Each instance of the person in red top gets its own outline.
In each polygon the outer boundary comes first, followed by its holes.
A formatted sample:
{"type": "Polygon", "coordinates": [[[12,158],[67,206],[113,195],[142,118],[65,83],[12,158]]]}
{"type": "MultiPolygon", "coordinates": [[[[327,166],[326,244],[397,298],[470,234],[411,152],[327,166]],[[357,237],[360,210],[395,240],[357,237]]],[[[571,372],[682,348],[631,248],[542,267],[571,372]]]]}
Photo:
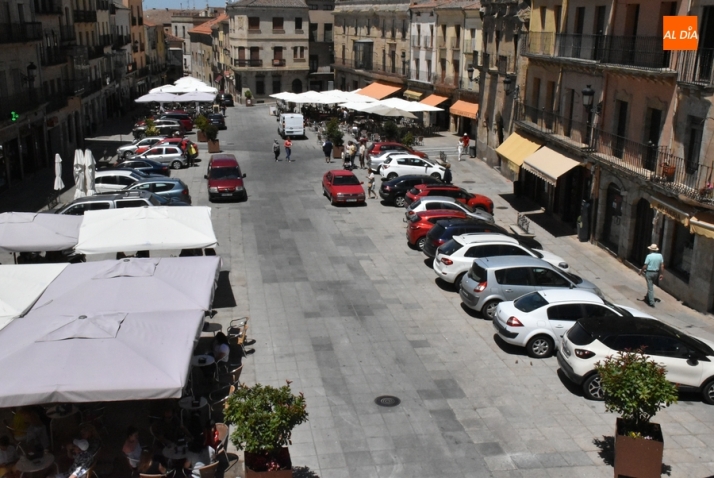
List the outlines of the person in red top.
{"type": "Polygon", "coordinates": [[[216,449],[221,442],[220,441],[219,433],[216,428],[216,424],[214,420],[210,420],[207,424],[207,426],[204,432],[204,446],[209,446],[216,449]]]}
{"type": "Polygon", "coordinates": [[[289,137],[284,141],[284,146],[286,154],[286,158],[288,162],[293,161],[295,160],[291,160],[291,151],[292,143],[289,137]]]}
{"type": "MultiPolygon", "coordinates": [[[[470,140],[468,134],[464,133],[462,140],[463,148],[463,153],[468,154],[469,149],[468,151],[470,140]]],[[[461,160],[461,158],[458,159],[461,160]]]]}

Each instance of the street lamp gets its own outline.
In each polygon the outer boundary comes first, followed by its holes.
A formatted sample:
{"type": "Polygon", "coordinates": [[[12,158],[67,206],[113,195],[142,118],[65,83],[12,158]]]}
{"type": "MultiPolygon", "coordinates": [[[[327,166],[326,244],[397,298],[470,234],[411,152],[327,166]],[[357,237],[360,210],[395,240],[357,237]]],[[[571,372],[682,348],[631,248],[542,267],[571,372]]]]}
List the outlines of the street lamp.
{"type": "Polygon", "coordinates": [[[591,87],[591,85],[587,85],[582,91],[582,102],[587,112],[586,137],[585,144],[590,144],[591,134],[592,119],[593,109],[592,107],[594,99],[595,91],[591,87]]]}
{"type": "Polygon", "coordinates": [[[473,77],[475,69],[474,70],[473,66],[469,66],[467,70],[469,81],[473,81],[473,77]]]}

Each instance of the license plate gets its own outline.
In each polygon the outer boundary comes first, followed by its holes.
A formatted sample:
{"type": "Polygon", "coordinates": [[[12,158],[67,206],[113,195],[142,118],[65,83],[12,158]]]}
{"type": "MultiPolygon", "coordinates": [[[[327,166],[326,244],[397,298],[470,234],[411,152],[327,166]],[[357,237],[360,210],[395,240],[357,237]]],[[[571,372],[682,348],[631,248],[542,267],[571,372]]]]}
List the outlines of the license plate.
{"type": "Polygon", "coordinates": [[[347,199],[346,202],[355,202],[358,200],[354,199],[347,199]]]}
{"type": "Polygon", "coordinates": [[[231,196],[234,194],[232,193],[222,193],[221,196],[231,196]]]}

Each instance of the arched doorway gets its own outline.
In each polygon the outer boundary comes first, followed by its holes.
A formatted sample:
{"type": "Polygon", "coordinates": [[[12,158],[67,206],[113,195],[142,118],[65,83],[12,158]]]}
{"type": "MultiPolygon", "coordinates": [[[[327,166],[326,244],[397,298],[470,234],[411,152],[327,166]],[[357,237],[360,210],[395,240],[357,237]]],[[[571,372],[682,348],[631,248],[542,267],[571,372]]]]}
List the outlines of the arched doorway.
{"type": "Polygon", "coordinates": [[[642,266],[647,253],[646,249],[652,242],[654,211],[650,206],[650,203],[644,199],[640,199],[637,204],[636,211],[636,215],[635,232],[629,259],[632,264],[638,267],[642,266]]]}
{"type": "Polygon", "coordinates": [[[299,79],[294,79],[292,82],[292,92],[295,93],[302,93],[302,81],[299,79]]]}
{"type": "Polygon", "coordinates": [[[608,248],[617,254],[620,235],[621,233],[621,222],[623,197],[619,186],[612,182],[608,187],[606,197],[606,202],[605,221],[602,234],[600,241],[608,248]]]}

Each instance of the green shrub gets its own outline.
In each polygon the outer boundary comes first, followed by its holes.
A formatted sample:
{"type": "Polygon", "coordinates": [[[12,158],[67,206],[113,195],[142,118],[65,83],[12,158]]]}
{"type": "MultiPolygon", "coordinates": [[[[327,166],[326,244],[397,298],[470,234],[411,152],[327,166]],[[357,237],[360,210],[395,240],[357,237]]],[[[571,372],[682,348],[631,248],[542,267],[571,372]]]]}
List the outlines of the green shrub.
{"type": "Polygon", "coordinates": [[[399,138],[398,131],[398,127],[396,123],[392,121],[387,121],[383,127],[384,136],[387,141],[395,141],[399,138]]]}
{"type": "Polygon", "coordinates": [[[217,127],[211,124],[208,124],[205,129],[204,131],[208,140],[211,141],[215,141],[217,140],[218,132],[219,131],[217,127]]]}
{"type": "Polygon", "coordinates": [[[148,136],[158,136],[160,133],[159,129],[157,128],[153,119],[147,118],[146,121],[146,126],[145,135],[148,136]]]}
{"type": "Polygon", "coordinates": [[[208,120],[205,116],[201,114],[194,120],[194,124],[200,131],[205,132],[206,128],[209,124],[208,120]]]}
{"type": "Polygon", "coordinates": [[[407,132],[402,138],[401,143],[406,146],[411,148],[414,144],[415,139],[412,133],[411,132],[407,132]]]}
{"type": "Polygon", "coordinates": [[[247,99],[251,99],[253,96],[250,90],[246,90],[244,94],[244,97],[247,99]]]}
{"type": "Polygon", "coordinates": [[[332,118],[328,123],[326,129],[326,134],[328,138],[332,143],[336,147],[340,147],[344,145],[343,134],[339,127],[339,120],[336,118],[332,118]]]}

